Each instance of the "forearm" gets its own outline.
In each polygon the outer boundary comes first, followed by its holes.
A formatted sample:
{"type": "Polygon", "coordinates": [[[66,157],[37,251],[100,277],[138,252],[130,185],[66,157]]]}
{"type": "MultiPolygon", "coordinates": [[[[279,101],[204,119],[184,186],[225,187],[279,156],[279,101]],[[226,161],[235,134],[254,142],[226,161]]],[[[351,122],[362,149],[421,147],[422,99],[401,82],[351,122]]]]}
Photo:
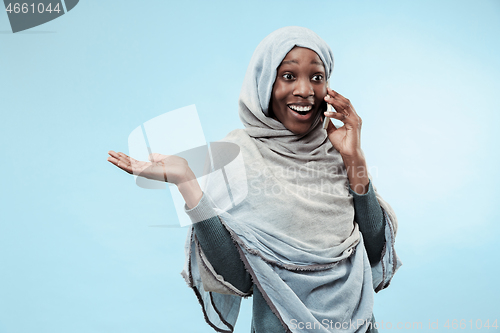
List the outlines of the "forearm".
{"type": "Polygon", "coordinates": [[[367,193],[369,181],[366,162],[363,153],[360,149],[357,153],[349,156],[342,156],[344,164],[346,168],[347,175],[349,180],[349,184],[351,189],[358,194],[363,194],[367,193]]]}
{"type": "Polygon", "coordinates": [[[355,221],[358,223],[360,231],[363,235],[364,242],[370,263],[374,263],[380,261],[382,249],[385,243],[385,238],[384,234],[385,230],[385,223],[382,209],[379,204],[370,181],[367,186],[367,192],[361,195],[356,193],[351,189],[350,192],[353,197],[355,212],[355,221]]]}
{"type": "Polygon", "coordinates": [[[196,178],[192,179],[183,181],[177,185],[179,191],[183,197],[186,204],[189,209],[190,209],[198,205],[203,195],[203,193],[196,178]]]}

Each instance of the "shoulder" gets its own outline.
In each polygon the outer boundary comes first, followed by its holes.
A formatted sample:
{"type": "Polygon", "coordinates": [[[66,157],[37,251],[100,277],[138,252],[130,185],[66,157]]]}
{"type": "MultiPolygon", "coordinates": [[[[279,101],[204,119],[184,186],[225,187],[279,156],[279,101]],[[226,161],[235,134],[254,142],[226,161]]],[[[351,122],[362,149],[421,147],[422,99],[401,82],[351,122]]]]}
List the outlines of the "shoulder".
{"type": "Polygon", "coordinates": [[[224,144],[220,146],[226,150],[237,151],[237,156],[241,151],[241,155],[247,163],[256,159],[261,159],[262,157],[255,139],[251,137],[245,129],[235,129],[229,133],[226,137],[217,142],[224,144]],[[234,145],[229,146],[223,143],[229,143],[234,145]]]}
{"type": "Polygon", "coordinates": [[[220,141],[225,142],[232,142],[238,144],[238,142],[244,142],[250,139],[249,135],[247,133],[244,129],[236,129],[230,132],[229,132],[225,138],[220,141]]]}

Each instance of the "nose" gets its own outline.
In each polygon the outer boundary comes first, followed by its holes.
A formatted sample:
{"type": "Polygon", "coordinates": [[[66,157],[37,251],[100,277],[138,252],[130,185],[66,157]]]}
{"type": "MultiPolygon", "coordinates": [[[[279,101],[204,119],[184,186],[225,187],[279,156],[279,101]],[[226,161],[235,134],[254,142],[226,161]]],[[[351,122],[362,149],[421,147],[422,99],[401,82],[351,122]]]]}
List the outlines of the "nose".
{"type": "Polygon", "coordinates": [[[304,98],[307,98],[314,95],[314,91],[311,83],[308,78],[302,78],[297,80],[295,86],[294,85],[293,95],[296,96],[300,96],[304,98]]]}

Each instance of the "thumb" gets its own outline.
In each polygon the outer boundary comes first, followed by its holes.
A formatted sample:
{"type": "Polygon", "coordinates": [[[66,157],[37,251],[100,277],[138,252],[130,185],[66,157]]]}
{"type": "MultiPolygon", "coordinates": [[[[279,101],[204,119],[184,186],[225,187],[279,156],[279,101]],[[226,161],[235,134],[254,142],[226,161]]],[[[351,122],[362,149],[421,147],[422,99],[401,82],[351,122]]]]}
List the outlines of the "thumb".
{"type": "Polygon", "coordinates": [[[325,121],[329,122],[328,123],[326,130],[328,135],[332,134],[333,132],[337,130],[337,128],[333,123],[330,118],[326,117],[325,121]]]}

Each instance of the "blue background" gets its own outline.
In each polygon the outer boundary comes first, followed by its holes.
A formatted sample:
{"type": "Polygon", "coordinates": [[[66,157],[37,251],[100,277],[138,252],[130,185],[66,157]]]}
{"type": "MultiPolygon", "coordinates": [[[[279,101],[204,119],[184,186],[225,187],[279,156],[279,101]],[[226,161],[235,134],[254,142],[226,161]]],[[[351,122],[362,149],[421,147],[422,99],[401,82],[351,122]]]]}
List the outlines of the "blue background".
{"type": "MultiPolygon", "coordinates": [[[[178,223],[169,192],[140,189],[129,176],[106,161],[108,149],[127,152],[127,137],[134,128],[157,115],[191,104],[196,104],[207,142],[221,139],[231,130],[242,127],[237,114],[238,93],[253,50],[265,36],[281,26],[298,25],[312,29],[331,45],[336,61],[330,86],[350,99],[363,120],[362,144],[376,187],[397,212],[400,224],[396,246],[404,263],[389,288],[376,295],[375,315],[378,322],[421,322],[426,332],[430,321],[439,320],[439,331],[450,331],[443,327],[447,319],[464,319],[470,332],[470,321],[498,319],[499,231],[498,191],[500,84],[500,1],[311,1],[82,1],[69,13],[55,20],[13,35],[5,12],[0,12],[0,141],[1,145],[0,228],[0,332],[210,332],[195,296],[179,274],[182,269],[186,228],[162,228],[150,226],[178,223]]],[[[235,332],[250,332],[251,300],[244,301],[235,332]]]]}

